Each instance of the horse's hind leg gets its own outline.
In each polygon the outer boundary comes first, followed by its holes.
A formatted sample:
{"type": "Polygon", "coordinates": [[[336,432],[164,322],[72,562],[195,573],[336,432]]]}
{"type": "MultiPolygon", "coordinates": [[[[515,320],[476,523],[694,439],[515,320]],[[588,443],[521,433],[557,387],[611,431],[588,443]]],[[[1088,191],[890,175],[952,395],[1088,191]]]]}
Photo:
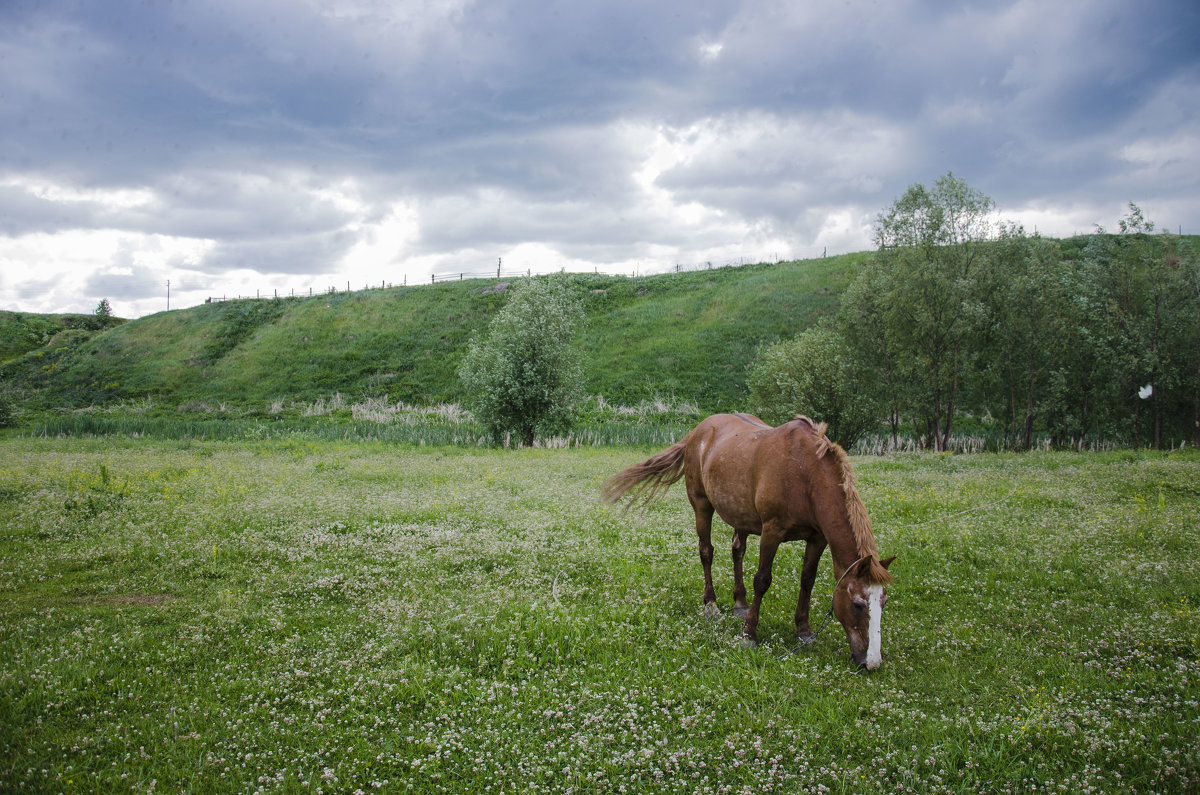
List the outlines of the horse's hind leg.
{"type": "Polygon", "coordinates": [[[735,528],[732,543],[732,555],[734,575],[734,615],[738,617],[745,617],[749,609],[749,605],[747,601],[747,593],[744,582],[743,567],[743,561],[746,550],[747,540],[747,533],[735,528]]]}
{"type": "Polygon", "coordinates": [[[716,614],[716,598],[711,571],[714,554],[714,550],[711,540],[711,524],[713,513],[713,507],[707,500],[701,497],[693,497],[691,500],[695,513],[699,552],[703,568],[705,584],[703,599],[706,614],[716,614]]]}
{"type": "Polygon", "coordinates": [[[809,623],[809,611],[811,594],[817,576],[820,559],[827,545],[826,541],[822,537],[806,541],[804,560],[801,578],[801,585],[795,617],[795,624],[796,636],[802,644],[809,645],[816,642],[816,636],[809,623]]]}

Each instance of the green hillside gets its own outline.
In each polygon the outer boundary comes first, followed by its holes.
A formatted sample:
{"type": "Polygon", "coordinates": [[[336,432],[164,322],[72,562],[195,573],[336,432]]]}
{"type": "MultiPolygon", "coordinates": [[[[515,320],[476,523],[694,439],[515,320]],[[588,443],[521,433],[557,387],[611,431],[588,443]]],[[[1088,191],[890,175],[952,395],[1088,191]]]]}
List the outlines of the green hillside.
{"type": "MultiPolygon", "coordinates": [[[[482,279],[413,287],[381,289],[304,298],[229,301],[151,315],[91,336],[77,335],[34,348],[2,366],[6,392],[30,410],[97,405],[149,397],[169,407],[198,401],[259,409],[277,400],[311,400],[338,392],[354,397],[374,395],[414,404],[457,401],[456,370],[469,340],[507,300],[500,280],[482,279]]],[[[837,297],[853,276],[853,264],[862,254],[831,258],[630,278],[584,274],[570,277],[588,315],[577,341],[585,351],[587,390],[612,402],[629,403],[666,395],[711,410],[738,405],[744,390],[745,367],[760,344],[794,334],[836,309],[837,297]]]]}
{"type": "Polygon", "coordinates": [[[70,313],[50,315],[0,310],[0,365],[37,349],[49,346],[56,347],[68,339],[80,341],[106,329],[125,323],[123,319],[113,317],[70,313]]]}

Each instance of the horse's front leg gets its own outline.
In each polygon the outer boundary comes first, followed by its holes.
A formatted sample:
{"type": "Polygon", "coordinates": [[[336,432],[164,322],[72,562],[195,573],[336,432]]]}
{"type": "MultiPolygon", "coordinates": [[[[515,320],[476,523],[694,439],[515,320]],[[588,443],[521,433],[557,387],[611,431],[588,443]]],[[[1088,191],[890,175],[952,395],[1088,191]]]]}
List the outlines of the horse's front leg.
{"type": "Polygon", "coordinates": [[[754,598],[746,615],[743,636],[747,645],[755,645],[757,641],[757,627],[762,600],[771,584],[773,561],[779,546],[783,539],[783,534],[775,523],[764,524],[759,545],[759,565],[753,580],[754,588],[754,598]]]}
{"type": "Polygon", "coordinates": [[[746,550],[748,532],[734,528],[731,552],[732,556],[734,576],[734,616],[743,617],[747,615],[749,608],[747,600],[747,592],[744,584],[743,561],[746,550]]]}
{"type": "Polygon", "coordinates": [[[826,541],[822,538],[814,538],[806,542],[805,552],[801,580],[801,585],[795,617],[795,624],[796,636],[803,644],[810,645],[816,642],[816,636],[809,623],[809,613],[811,593],[816,580],[820,559],[827,545],[826,541]]]}

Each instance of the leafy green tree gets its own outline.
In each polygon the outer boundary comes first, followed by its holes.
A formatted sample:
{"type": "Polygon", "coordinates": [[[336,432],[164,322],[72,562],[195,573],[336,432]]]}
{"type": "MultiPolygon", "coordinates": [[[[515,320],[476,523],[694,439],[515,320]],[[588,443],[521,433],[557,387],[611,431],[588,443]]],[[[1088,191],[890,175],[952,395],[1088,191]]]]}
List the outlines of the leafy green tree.
{"type": "Polygon", "coordinates": [[[108,318],[112,316],[111,304],[109,302],[107,298],[102,298],[93,313],[96,316],[100,318],[108,318]]]}
{"type": "Polygon", "coordinates": [[[584,314],[581,305],[570,291],[565,275],[532,278],[517,286],[503,309],[492,319],[485,335],[473,337],[458,372],[468,406],[498,444],[511,437],[530,447],[538,435],[549,436],[567,432],[573,423],[575,408],[582,395],[582,370],[578,348],[573,343],[574,333],[584,314]]]}
{"type": "Polygon", "coordinates": [[[1174,405],[1175,428],[1181,439],[1186,439],[1190,433],[1194,447],[1200,447],[1200,256],[1193,245],[1177,236],[1168,234],[1163,237],[1165,250],[1164,262],[1169,278],[1163,338],[1166,342],[1164,360],[1168,377],[1164,378],[1164,400],[1172,397],[1174,405]]]}
{"type": "Polygon", "coordinates": [[[1182,410],[1195,392],[1194,365],[1196,354],[1197,325],[1200,321],[1200,303],[1197,299],[1196,260],[1173,234],[1154,234],[1154,223],[1146,219],[1141,209],[1131,201],[1128,214],[1120,220],[1111,267],[1112,294],[1109,303],[1112,329],[1123,370],[1121,401],[1129,410],[1126,415],[1132,417],[1133,437],[1139,440],[1147,432],[1154,447],[1163,447],[1165,425],[1182,430],[1182,410]],[[1139,387],[1150,386],[1144,393],[1139,387]]]}
{"type": "Polygon", "coordinates": [[[897,339],[885,325],[881,297],[875,287],[883,282],[882,264],[873,259],[860,265],[859,274],[842,295],[842,305],[838,318],[843,337],[853,350],[863,376],[859,379],[862,387],[882,413],[886,414],[894,448],[898,447],[901,416],[913,398],[911,382],[902,369],[902,353],[898,348],[897,339]]]}
{"type": "Polygon", "coordinates": [[[984,259],[977,283],[978,297],[987,312],[979,340],[979,404],[994,416],[1002,419],[1007,443],[1023,449],[1030,449],[1035,425],[1050,398],[1051,371],[1063,352],[1056,342],[1063,339],[1063,305],[1068,299],[1069,282],[1064,281],[1063,266],[1056,244],[1037,236],[1029,237],[1019,224],[1004,224],[984,259]]]}
{"type": "Polygon", "coordinates": [[[1200,442],[1196,422],[1200,417],[1200,262],[1188,242],[1171,234],[1154,234],[1154,226],[1134,203],[1119,224],[1120,234],[1108,234],[1102,229],[1087,238],[1077,261],[1064,261],[1061,273],[1065,286],[1057,309],[1047,426],[1055,442],[1081,444],[1089,434],[1130,443],[1164,444],[1173,439],[1191,437],[1200,442]]]}
{"type": "Polygon", "coordinates": [[[1082,259],[1068,258],[1061,260],[1055,281],[1059,299],[1053,303],[1053,327],[1045,392],[1040,411],[1043,423],[1054,445],[1083,447],[1088,436],[1100,432],[1110,414],[1108,403],[1109,386],[1116,370],[1115,357],[1105,318],[1108,300],[1101,273],[1087,251],[1095,246],[1095,240],[1088,242],[1082,259]]]}
{"type": "Polygon", "coordinates": [[[985,311],[979,300],[977,280],[984,242],[991,236],[994,201],[948,172],[930,188],[916,183],[878,217],[875,225],[876,266],[861,272],[857,296],[870,298],[879,314],[884,348],[893,353],[899,377],[915,386],[914,401],[911,410],[938,450],[947,450],[963,381],[971,364],[972,338],[984,323],[985,311]]]}
{"type": "Polygon", "coordinates": [[[810,329],[791,339],[778,342],[761,350],[749,370],[747,379],[752,407],[761,418],[773,424],[785,422],[800,413],[828,424],[829,437],[847,448],[863,434],[877,424],[879,411],[872,392],[863,382],[864,369],[854,359],[853,351],[837,331],[819,327],[810,329]]]}

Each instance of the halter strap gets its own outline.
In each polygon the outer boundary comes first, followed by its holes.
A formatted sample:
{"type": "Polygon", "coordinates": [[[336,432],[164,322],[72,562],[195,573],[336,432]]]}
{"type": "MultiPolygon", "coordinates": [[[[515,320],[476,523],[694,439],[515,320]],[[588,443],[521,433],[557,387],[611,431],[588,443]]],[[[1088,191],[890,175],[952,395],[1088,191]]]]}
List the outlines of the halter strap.
{"type": "MultiPolygon", "coordinates": [[[[814,641],[830,620],[834,615],[834,608],[831,596],[831,604],[828,610],[814,634],[814,641]]],[[[848,567],[844,570],[842,575],[838,578],[835,584],[834,595],[836,595],[836,591],[844,577],[859,563],[866,559],[869,556],[863,556],[856,560],[848,567]]]]}
{"type": "Polygon", "coordinates": [[[845,569],[842,575],[837,580],[835,584],[835,591],[844,577],[859,563],[868,558],[870,556],[862,556],[845,569]]]}

